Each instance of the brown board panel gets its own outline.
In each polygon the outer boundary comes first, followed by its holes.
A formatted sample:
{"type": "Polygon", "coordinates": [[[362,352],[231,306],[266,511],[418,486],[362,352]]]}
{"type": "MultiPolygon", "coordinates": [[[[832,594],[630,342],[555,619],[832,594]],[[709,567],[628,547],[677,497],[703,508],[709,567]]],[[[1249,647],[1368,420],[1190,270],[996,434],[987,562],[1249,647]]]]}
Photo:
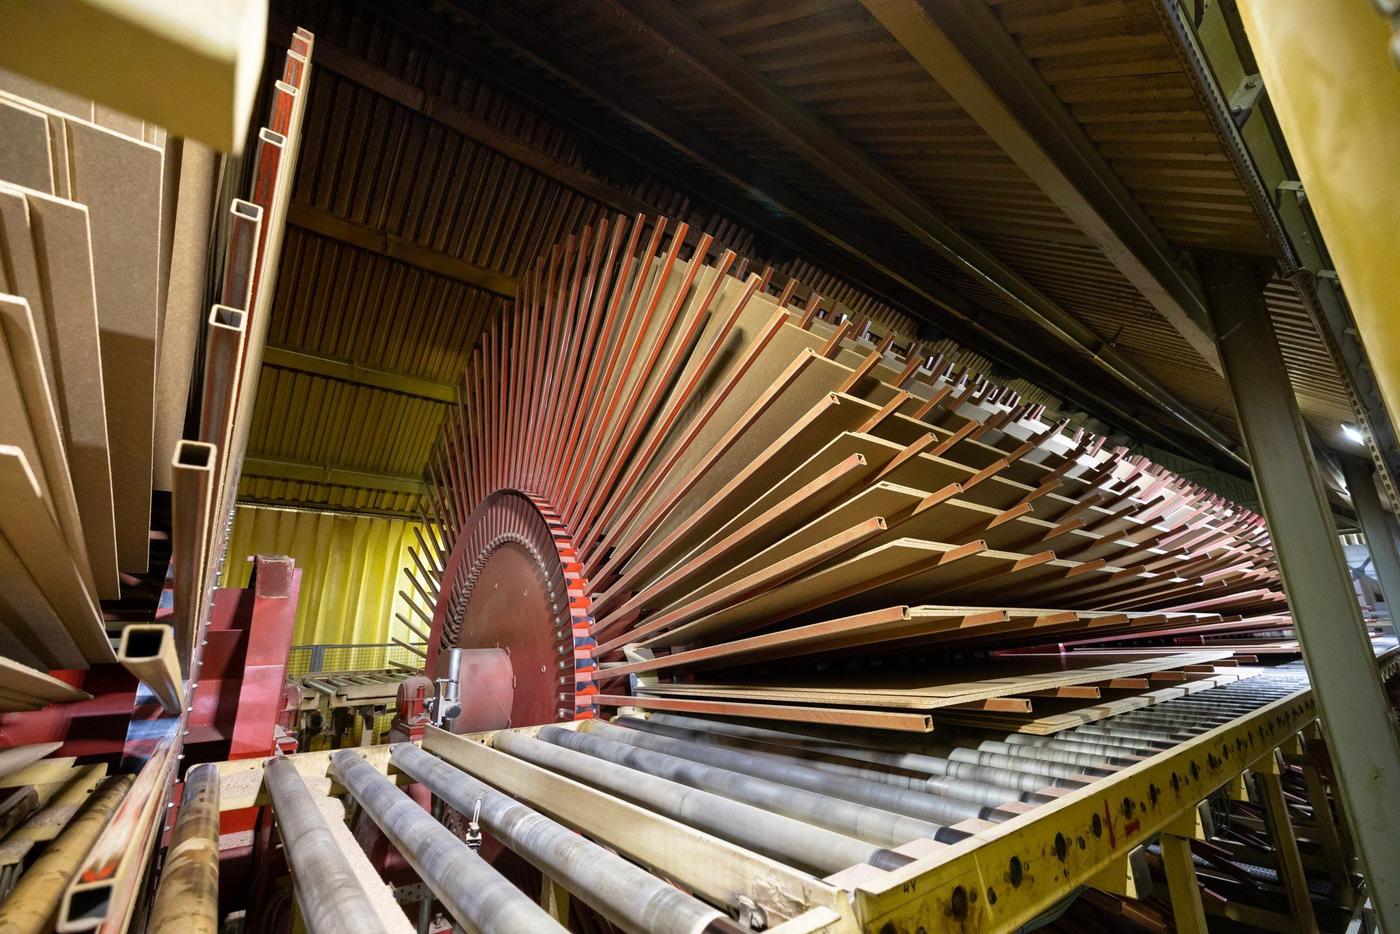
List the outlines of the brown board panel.
{"type": "Polygon", "coordinates": [[[6,290],[28,299],[63,435],[89,559],[100,599],[119,597],[113,492],[101,356],[87,212],[85,205],[0,183],[0,231],[7,248],[6,290]]]}
{"type": "Polygon", "coordinates": [[[123,377],[105,380],[116,521],[118,563],[122,569],[145,572],[148,561],[158,322],[160,202],[163,153],[159,148],[76,119],[66,119],[65,128],[69,152],[73,199],[88,205],[91,227],[93,267],[104,370],[123,377]]]}

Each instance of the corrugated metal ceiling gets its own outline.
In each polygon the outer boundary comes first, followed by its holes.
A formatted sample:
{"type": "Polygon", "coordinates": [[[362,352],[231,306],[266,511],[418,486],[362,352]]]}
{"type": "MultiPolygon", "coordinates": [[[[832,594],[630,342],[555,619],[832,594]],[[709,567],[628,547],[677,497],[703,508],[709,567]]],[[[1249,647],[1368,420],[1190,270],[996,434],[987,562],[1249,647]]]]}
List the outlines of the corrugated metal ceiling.
{"type": "MultiPolygon", "coordinates": [[[[542,248],[609,210],[659,209],[719,233],[723,242],[795,275],[828,297],[909,334],[918,327],[910,315],[950,324],[943,310],[874,296],[740,221],[756,210],[678,190],[674,165],[653,174],[628,161],[635,127],[581,134],[556,112],[573,107],[561,88],[548,114],[502,77],[482,77],[460,50],[474,42],[497,57],[500,44],[461,25],[441,6],[436,21],[453,34],[456,54],[380,12],[421,24],[422,10],[319,2],[276,3],[278,18],[308,25],[318,35],[318,57],[268,343],[289,352],[264,371],[243,496],[254,500],[407,512],[447,402],[424,396],[413,381],[454,383],[484,322],[512,290],[512,279],[542,248]],[[347,365],[351,380],[306,370],[296,353],[347,365]],[[354,380],[355,367],[382,371],[372,386],[354,380]],[[598,143],[615,135],[617,152],[598,143]]],[[[681,0],[675,4],[699,29],[943,218],[1213,423],[1234,432],[1225,383],[1112,263],[856,0],[681,0]]],[[[985,2],[1173,248],[1267,253],[1263,232],[1149,0],[975,0],[985,2]]],[[[957,269],[797,152],[774,130],[614,0],[525,0],[515,5],[536,27],[828,213],[831,224],[881,248],[880,263],[916,269],[964,298],[991,322],[1032,342],[1048,366],[1072,373],[1076,358],[1028,326],[1026,316],[999,291],[957,269]]],[[[1351,417],[1346,391],[1292,286],[1276,281],[1267,292],[1305,415],[1319,430],[1351,417]]],[[[716,174],[707,166],[693,171],[697,190],[714,191],[716,174]]]]}

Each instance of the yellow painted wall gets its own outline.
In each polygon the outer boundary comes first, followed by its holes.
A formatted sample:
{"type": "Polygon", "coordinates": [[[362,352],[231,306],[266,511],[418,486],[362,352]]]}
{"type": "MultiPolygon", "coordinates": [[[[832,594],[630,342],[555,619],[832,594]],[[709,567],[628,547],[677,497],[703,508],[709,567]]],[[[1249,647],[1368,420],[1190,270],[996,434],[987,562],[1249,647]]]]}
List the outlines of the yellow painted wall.
{"type": "Polygon", "coordinates": [[[400,519],[247,506],[238,506],[220,586],[246,587],[251,573],[248,556],[258,554],[284,554],[293,557],[302,575],[293,644],[386,642],[392,637],[417,642],[395,618],[395,612],[410,616],[409,608],[397,592],[409,586],[401,571],[410,561],[406,548],[414,541],[413,529],[418,523],[400,519]]]}

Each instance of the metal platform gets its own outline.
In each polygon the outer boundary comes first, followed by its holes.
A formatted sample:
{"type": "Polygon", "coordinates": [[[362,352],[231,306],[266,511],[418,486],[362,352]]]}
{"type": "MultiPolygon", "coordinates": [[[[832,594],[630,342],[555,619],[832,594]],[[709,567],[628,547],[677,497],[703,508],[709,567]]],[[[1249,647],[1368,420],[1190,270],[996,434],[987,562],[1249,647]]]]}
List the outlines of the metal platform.
{"type": "MultiPolygon", "coordinates": [[[[490,786],[624,857],[753,928],[786,931],[1001,931],[1018,929],[1087,886],[1132,894],[1132,853],[1155,840],[1165,863],[1178,930],[1196,930],[1191,917],[1203,917],[1188,840],[1206,837],[1198,805],[1248,772],[1256,773],[1294,917],[1306,890],[1293,825],[1285,797],[1269,792],[1291,768],[1318,769],[1317,741],[1306,756],[1300,734],[1309,731],[1319,715],[1301,663],[1242,671],[1239,680],[1049,735],[995,734],[953,728],[916,738],[810,730],[802,733],[661,714],[461,735],[430,728],[421,743],[287,757],[305,780],[337,779],[330,791],[344,794],[343,777],[361,759],[403,784],[424,780],[437,798],[468,808],[490,786]]],[[[257,760],[224,763],[224,810],[276,802],[252,777],[265,766],[257,760]]],[[[1309,805],[1310,836],[1334,844],[1326,859],[1346,865],[1321,780],[1309,805]]],[[[586,886],[566,878],[554,880],[578,900],[609,916],[586,886]]],[[[1400,650],[1389,647],[1379,659],[1386,678],[1400,668],[1400,650]]],[[[525,849],[518,853],[550,876],[546,854],[525,849]]],[[[440,897],[451,879],[434,880],[430,863],[423,879],[440,897]]],[[[481,829],[495,835],[487,807],[481,829]]],[[[362,789],[352,795],[373,815],[362,789]]],[[[1350,870],[1339,870],[1350,894],[1350,870]]]]}

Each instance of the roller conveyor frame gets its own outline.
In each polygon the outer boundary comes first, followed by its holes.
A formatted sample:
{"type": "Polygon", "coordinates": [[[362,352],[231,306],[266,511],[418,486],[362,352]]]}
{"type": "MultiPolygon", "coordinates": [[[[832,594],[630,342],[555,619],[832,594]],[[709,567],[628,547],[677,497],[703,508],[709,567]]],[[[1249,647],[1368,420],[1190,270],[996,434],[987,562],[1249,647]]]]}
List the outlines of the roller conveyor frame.
{"type": "MultiPolygon", "coordinates": [[[[1307,686],[1225,720],[1249,703],[1211,704],[1208,691],[1185,696],[1204,730],[1144,758],[1151,745],[1137,737],[1156,726],[1163,707],[1140,709],[1086,725],[1094,732],[1024,735],[1024,745],[1058,741],[1062,750],[1079,743],[1086,753],[1097,745],[1123,747],[1114,769],[1048,785],[1028,803],[1010,802],[994,810],[996,822],[973,818],[949,826],[955,843],[917,840],[892,849],[909,860],[893,869],[861,864],[823,879],[494,748],[503,732],[537,738],[545,727],[528,727],[463,736],[429,727],[421,748],[546,815],[667,878],[677,879],[698,898],[750,918],[762,916],[771,931],[1012,930],[1045,913],[1083,885],[1103,886],[1134,850],[1160,835],[1191,837],[1198,805],[1218,789],[1234,785],[1245,771],[1266,773],[1276,768],[1277,754],[1319,717],[1316,700],[1307,686]]],[[[264,768],[265,760],[222,762],[224,811],[270,803],[265,790],[247,779],[264,768]]],[[[332,752],[285,757],[306,780],[325,780],[332,752]]],[[[339,752],[364,756],[372,766],[404,785],[414,780],[391,766],[389,746],[339,752]]],[[[1244,678],[1213,690],[1236,688],[1254,679],[1302,678],[1301,667],[1243,670],[1244,678]]],[[[1378,658],[1382,677],[1391,678],[1400,668],[1400,649],[1388,648],[1378,658]]],[[[551,725],[552,729],[591,731],[585,722],[551,725]]],[[[993,750],[1007,746],[992,737],[993,750]]]]}

